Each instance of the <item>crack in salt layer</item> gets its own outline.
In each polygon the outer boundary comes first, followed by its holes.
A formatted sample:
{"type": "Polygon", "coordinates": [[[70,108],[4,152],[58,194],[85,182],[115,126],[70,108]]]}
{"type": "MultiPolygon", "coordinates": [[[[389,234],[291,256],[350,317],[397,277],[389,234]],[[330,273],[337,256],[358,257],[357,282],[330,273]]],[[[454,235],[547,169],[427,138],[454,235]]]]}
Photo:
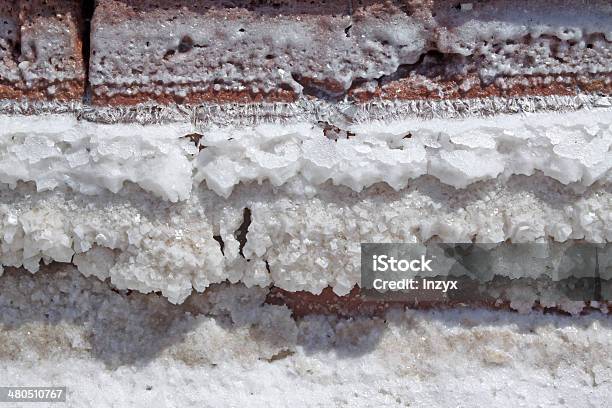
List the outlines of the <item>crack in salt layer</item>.
{"type": "Polygon", "coordinates": [[[243,250],[247,242],[247,236],[250,224],[252,223],[251,211],[249,208],[245,208],[243,212],[243,221],[239,228],[235,232],[235,236],[240,245],[239,248],[239,253],[241,257],[245,258],[243,250]]]}
{"type": "Polygon", "coordinates": [[[222,255],[225,255],[225,251],[224,250],[225,244],[222,237],[219,235],[215,235],[214,234],[213,239],[219,243],[220,248],[222,255]]]}
{"type": "Polygon", "coordinates": [[[430,175],[455,188],[464,188],[478,181],[499,178],[503,180],[515,174],[531,175],[538,171],[579,191],[596,183],[609,183],[612,172],[612,110],[601,108],[564,113],[543,113],[472,118],[432,119],[375,120],[346,126],[331,122],[297,122],[282,124],[269,123],[251,126],[213,126],[197,131],[194,124],[181,122],[155,125],[123,124],[111,125],[80,121],[71,114],[30,116],[0,115],[0,182],[13,187],[20,181],[34,181],[39,191],[68,187],[84,194],[99,194],[106,189],[117,193],[129,181],[161,198],[174,202],[186,200],[192,193],[193,187],[203,183],[222,197],[228,197],[239,183],[268,181],[278,187],[298,177],[309,183],[308,192],[329,180],[357,191],[382,181],[399,191],[419,176],[430,175]]]}

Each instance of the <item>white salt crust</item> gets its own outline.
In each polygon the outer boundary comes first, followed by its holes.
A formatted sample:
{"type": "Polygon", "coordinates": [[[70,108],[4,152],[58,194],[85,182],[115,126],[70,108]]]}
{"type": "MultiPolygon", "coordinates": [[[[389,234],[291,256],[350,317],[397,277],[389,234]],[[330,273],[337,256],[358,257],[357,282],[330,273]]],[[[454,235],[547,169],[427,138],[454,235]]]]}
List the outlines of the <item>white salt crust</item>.
{"type": "Polygon", "coordinates": [[[32,275],[14,270],[0,279],[0,376],[5,386],[43,385],[68,387],[67,407],[129,406],[134,407],[220,407],[231,406],[268,407],[307,407],[491,406],[594,407],[607,406],[612,389],[612,319],[597,312],[578,317],[533,313],[523,315],[501,311],[460,310],[390,312],[380,318],[339,319],[335,317],[313,316],[294,321],[285,307],[262,304],[266,292],[236,286],[222,287],[193,297],[181,307],[173,306],[154,295],[115,293],[104,282],[84,278],[69,266],[57,271],[32,275]]]}
{"type": "Polygon", "coordinates": [[[0,182],[14,187],[18,181],[34,181],[39,192],[67,186],[83,194],[100,194],[104,189],[117,193],[127,181],[133,183],[163,199],[175,202],[188,199],[193,188],[203,182],[219,195],[227,198],[240,182],[267,181],[277,187],[295,179],[305,180],[313,188],[328,181],[357,191],[383,181],[398,191],[420,176],[431,175],[456,188],[464,188],[478,181],[508,177],[519,174],[530,175],[537,171],[579,190],[596,182],[609,183],[612,172],[612,109],[595,109],[560,113],[544,113],[473,118],[424,120],[412,119],[364,122],[347,126],[343,129],[322,123],[261,124],[252,126],[202,127],[183,122],[155,125],[121,124],[107,125],[77,120],[72,114],[26,116],[0,115],[0,182]],[[197,133],[201,136],[198,146],[186,135],[197,133]]]}
{"type": "Polygon", "coordinates": [[[145,127],[137,125],[100,125],[78,121],[73,115],[41,115],[32,117],[6,116],[0,118],[0,182],[14,186],[19,181],[35,181],[39,191],[68,186],[84,194],[97,194],[105,189],[117,193],[126,181],[130,181],[159,196],[174,202],[188,198],[192,187],[192,156],[197,153],[197,147],[182,137],[192,132],[192,127],[188,124],[153,125],[145,127]]]}
{"type": "MultiPolygon", "coordinates": [[[[2,189],[0,197],[0,262],[6,266],[22,266],[35,273],[41,261],[73,262],[82,273],[109,280],[117,287],[145,292],[159,291],[173,303],[181,303],[193,290],[202,291],[211,284],[225,281],[245,283],[248,287],[273,285],[291,291],[307,290],[316,293],[329,286],[338,294],[345,294],[360,281],[360,242],[423,242],[433,238],[448,242],[536,242],[551,239],[558,241],[581,239],[592,242],[612,242],[612,192],[609,185],[590,188],[579,195],[540,173],[530,176],[515,176],[506,181],[479,182],[464,190],[456,190],[429,177],[421,177],[399,192],[380,184],[358,194],[347,188],[323,184],[315,190],[299,179],[276,189],[267,183],[239,186],[228,201],[207,189],[197,189],[183,202],[172,204],[155,198],[131,184],[118,192],[89,196],[62,189],[37,193],[33,185],[19,184],[16,190],[2,189]],[[238,231],[241,225],[248,228],[242,254],[238,231]],[[251,224],[245,223],[245,208],[250,210],[251,224]],[[214,236],[223,241],[223,251],[214,236]]],[[[511,272],[513,277],[538,277],[543,270],[535,268],[511,272]]]]}
{"type": "Polygon", "coordinates": [[[227,198],[234,186],[241,182],[268,180],[274,185],[279,186],[299,174],[311,184],[318,185],[330,180],[336,185],[345,185],[356,191],[382,181],[397,190],[404,188],[413,179],[423,175],[432,175],[447,184],[462,189],[475,182],[500,177],[504,179],[515,174],[531,175],[537,170],[562,183],[588,186],[597,181],[608,182],[612,173],[612,110],[583,111],[564,114],[502,115],[491,118],[452,120],[435,120],[374,121],[368,124],[353,125],[344,130],[325,130],[308,124],[281,127],[266,125],[242,129],[210,129],[199,142],[206,147],[197,157],[195,181],[206,181],[208,187],[227,198]]]}
{"type": "Polygon", "coordinates": [[[104,0],[98,9],[92,23],[92,53],[90,79],[95,94],[104,96],[171,93],[183,98],[191,93],[222,90],[268,92],[289,86],[299,94],[314,81],[333,83],[335,87],[331,93],[342,94],[357,80],[374,80],[394,74],[401,65],[417,63],[421,56],[432,50],[453,56],[466,57],[467,61],[452,65],[462,74],[474,70],[486,81],[500,76],[610,73],[612,69],[612,12],[607,1],[591,1],[587,8],[572,1],[529,1],[517,8],[500,1],[475,3],[472,10],[457,10],[451,2],[442,2],[429,16],[419,13],[410,16],[394,4],[386,4],[384,11],[370,9],[363,10],[355,3],[355,15],[349,15],[350,2],[331,2],[327,4],[292,3],[289,7],[261,7],[255,12],[240,8],[226,9],[215,2],[181,8],[171,4],[169,11],[147,9],[136,14],[119,2],[104,0]]]}

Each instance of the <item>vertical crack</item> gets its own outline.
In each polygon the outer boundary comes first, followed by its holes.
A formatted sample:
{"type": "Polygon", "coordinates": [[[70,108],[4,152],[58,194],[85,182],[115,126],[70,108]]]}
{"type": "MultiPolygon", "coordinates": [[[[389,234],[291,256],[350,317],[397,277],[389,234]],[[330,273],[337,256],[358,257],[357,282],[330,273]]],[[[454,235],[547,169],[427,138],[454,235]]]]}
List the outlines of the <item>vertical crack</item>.
{"type": "Polygon", "coordinates": [[[344,31],[347,38],[350,38],[350,29],[352,28],[352,24],[351,24],[345,28],[344,31]]]}
{"type": "Polygon", "coordinates": [[[212,237],[218,242],[220,246],[220,250],[221,250],[223,256],[225,255],[224,253],[224,249],[225,245],[223,240],[221,236],[220,235],[216,235],[212,237]]]}
{"type": "Polygon", "coordinates": [[[239,228],[234,233],[236,239],[240,244],[239,249],[239,253],[244,259],[245,257],[243,251],[245,245],[247,241],[247,236],[248,230],[252,220],[251,215],[251,211],[247,206],[243,212],[243,221],[239,228]]]}

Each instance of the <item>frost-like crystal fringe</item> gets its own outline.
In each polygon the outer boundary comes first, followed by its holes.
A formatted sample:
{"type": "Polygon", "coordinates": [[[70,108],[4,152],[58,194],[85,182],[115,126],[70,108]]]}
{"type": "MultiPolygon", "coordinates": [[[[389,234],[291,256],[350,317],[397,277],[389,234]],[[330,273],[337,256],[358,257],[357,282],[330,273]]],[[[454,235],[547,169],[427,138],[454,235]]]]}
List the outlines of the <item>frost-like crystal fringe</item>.
{"type": "Polygon", "coordinates": [[[160,291],[173,302],[181,302],[195,289],[201,292],[212,283],[227,281],[254,286],[274,285],[290,291],[306,290],[317,293],[329,285],[339,294],[345,294],[359,282],[360,242],[421,242],[436,238],[444,242],[536,242],[551,238],[560,241],[583,239],[593,242],[612,241],[612,192],[609,187],[590,189],[580,195],[575,195],[550,178],[536,175],[513,177],[505,183],[494,181],[478,183],[465,190],[455,191],[430,177],[418,178],[407,188],[398,193],[381,184],[357,195],[348,189],[325,184],[317,188],[317,196],[303,195],[304,184],[296,180],[276,190],[268,184],[239,186],[229,201],[208,190],[200,188],[183,203],[176,205],[161,201],[133,186],[116,194],[106,193],[93,197],[57,190],[34,194],[32,186],[20,185],[17,190],[0,190],[0,261],[6,266],[23,266],[33,272],[38,270],[40,261],[74,262],[82,273],[110,279],[115,286],[147,292],[160,291]],[[241,243],[241,226],[245,226],[245,208],[249,209],[250,219],[241,243]]]}
{"type": "Polygon", "coordinates": [[[80,121],[70,114],[29,116],[0,116],[0,181],[14,187],[18,181],[34,181],[39,191],[66,186],[85,194],[100,194],[103,190],[120,191],[125,182],[132,182],[161,198],[174,202],[185,200],[192,194],[193,186],[203,182],[218,194],[227,198],[239,183],[267,180],[277,187],[297,178],[306,180],[305,193],[315,192],[317,186],[330,180],[335,184],[347,186],[357,191],[382,181],[399,191],[421,175],[431,175],[456,188],[464,188],[478,181],[498,178],[505,179],[516,174],[530,175],[537,171],[563,183],[582,189],[596,182],[609,183],[612,165],[612,110],[604,108],[563,113],[543,113],[448,119],[412,119],[376,121],[339,127],[317,122],[300,122],[233,127],[210,127],[199,134],[197,126],[184,122],[143,126],[138,124],[103,124],[80,121]]]}
{"type": "Polygon", "coordinates": [[[172,105],[141,104],[134,106],[112,107],[96,107],[78,102],[67,103],[52,101],[22,101],[0,100],[0,114],[35,115],[54,113],[70,113],[80,120],[105,124],[120,123],[156,124],[178,122],[190,122],[202,131],[211,126],[249,126],[265,123],[310,122],[324,121],[339,127],[378,120],[399,120],[409,118],[454,118],[488,116],[500,114],[546,112],[561,112],[604,107],[612,107],[612,96],[589,94],[580,94],[575,96],[530,96],[509,98],[501,97],[443,100],[422,100],[400,101],[384,100],[365,103],[355,103],[346,101],[334,102],[319,100],[301,99],[293,103],[279,103],[172,105]]]}

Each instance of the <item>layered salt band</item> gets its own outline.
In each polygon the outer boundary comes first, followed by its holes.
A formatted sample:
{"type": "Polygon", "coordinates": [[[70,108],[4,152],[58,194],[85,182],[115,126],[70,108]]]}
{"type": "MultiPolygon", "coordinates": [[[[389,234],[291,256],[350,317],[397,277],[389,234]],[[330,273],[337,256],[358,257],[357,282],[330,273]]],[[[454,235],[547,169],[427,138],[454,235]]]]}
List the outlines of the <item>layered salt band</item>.
{"type": "Polygon", "coordinates": [[[13,186],[20,181],[34,181],[39,192],[65,186],[85,194],[99,194],[103,189],[118,193],[126,182],[131,182],[161,198],[174,202],[187,199],[202,181],[220,196],[228,197],[239,183],[268,181],[276,187],[295,179],[306,180],[305,194],[314,194],[317,186],[328,181],[359,191],[382,181],[399,191],[419,176],[430,175],[453,187],[464,188],[479,181],[541,172],[554,180],[581,189],[597,182],[609,183],[612,165],[612,110],[602,108],[561,113],[540,113],[521,115],[499,115],[489,118],[378,121],[341,127],[318,123],[263,124],[252,126],[210,127],[203,131],[188,122],[153,125],[123,124],[107,125],[78,120],[72,114],[27,116],[0,116],[0,182],[13,186]]]}

